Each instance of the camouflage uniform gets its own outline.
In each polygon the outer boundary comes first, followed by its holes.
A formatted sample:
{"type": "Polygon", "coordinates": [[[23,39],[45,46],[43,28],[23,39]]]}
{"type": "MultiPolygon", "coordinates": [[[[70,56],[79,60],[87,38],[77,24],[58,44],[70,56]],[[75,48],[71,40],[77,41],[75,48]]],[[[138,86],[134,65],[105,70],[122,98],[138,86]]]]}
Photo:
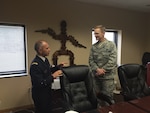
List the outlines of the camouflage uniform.
{"type": "MultiPolygon", "coordinates": [[[[106,97],[106,98],[108,97],[112,104],[113,103],[114,103],[113,95],[114,85],[114,76],[116,71],[115,71],[117,64],[117,53],[116,46],[113,42],[106,40],[103,42],[98,42],[92,45],[92,46],[89,58],[89,64],[93,73],[95,82],[95,87],[96,93],[100,93],[106,97]],[[95,76],[97,67],[98,68],[102,68],[106,70],[105,75],[95,76]]],[[[107,101],[106,103],[106,100],[102,100],[101,98],[100,105],[104,106],[101,104],[108,105],[109,105],[107,101]]]]}

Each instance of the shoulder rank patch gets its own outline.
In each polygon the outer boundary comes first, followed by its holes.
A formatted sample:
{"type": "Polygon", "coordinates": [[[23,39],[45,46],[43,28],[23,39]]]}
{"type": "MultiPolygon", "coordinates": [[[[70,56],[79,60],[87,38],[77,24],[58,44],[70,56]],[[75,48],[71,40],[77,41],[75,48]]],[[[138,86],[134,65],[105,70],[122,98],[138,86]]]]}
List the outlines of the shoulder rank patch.
{"type": "Polygon", "coordinates": [[[37,62],[33,62],[32,65],[38,65],[38,63],[37,62]]]}

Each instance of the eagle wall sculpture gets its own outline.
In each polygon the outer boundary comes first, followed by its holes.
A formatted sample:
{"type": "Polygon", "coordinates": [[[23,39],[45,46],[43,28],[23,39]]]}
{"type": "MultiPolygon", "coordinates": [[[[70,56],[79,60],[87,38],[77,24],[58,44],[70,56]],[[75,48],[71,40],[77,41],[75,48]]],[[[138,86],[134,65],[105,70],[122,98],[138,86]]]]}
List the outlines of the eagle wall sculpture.
{"type": "Polygon", "coordinates": [[[72,51],[67,49],[66,48],[66,42],[69,41],[75,46],[78,47],[82,48],[86,48],[85,46],[81,44],[76,40],[75,39],[74,37],[70,35],[68,36],[66,32],[67,28],[66,29],[67,25],[67,24],[65,20],[61,21],[60,25],[61,29],[61,33],[57,35],[54,30],[48,27],[47,29],[36,30],[35,32],[39,32],[49,34],[47,35],[52,36],[53,39],[58,40],[61,42],[61,47],[59,51],[58,49],[55,53],[54,51],[53,58],[53,64],[56,65],[57,65],[58,56],[63,55],[69,55],[70,57],[70,65],[74,65],[74,55],[72,51]]]}

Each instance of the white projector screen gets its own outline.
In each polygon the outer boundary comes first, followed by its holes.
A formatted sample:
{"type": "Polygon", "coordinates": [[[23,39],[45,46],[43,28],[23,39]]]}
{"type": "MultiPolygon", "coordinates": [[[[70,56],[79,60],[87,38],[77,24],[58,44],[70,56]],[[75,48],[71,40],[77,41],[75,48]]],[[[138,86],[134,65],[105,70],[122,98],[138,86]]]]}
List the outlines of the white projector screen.
{"type": "Polygon", "coordinates": [[[28,74],[27,69],[27,60],[26,37],[25,25],[16,24],[0,23],[0,78],[9,77],[19,76],[23,76],[28,74]]]}

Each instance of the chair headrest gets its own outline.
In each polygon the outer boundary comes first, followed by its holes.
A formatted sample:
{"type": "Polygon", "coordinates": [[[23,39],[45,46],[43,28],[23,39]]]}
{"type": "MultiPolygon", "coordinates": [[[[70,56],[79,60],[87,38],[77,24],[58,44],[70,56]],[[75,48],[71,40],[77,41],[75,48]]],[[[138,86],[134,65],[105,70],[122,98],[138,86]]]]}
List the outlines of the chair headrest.
{"type": "Polygon", "coordinates": [[[76,66],[63,67],[62,70],[64,74],[64,76],[66,76],[68,78],[69,82],[77,82],[84,81],[87,76],[88,78],[89,71],[89,67],[86,65],[74,65],[76,66]]]}
{"type": "Polygon", "coordinates": [[[120,72],[121,70],[125,75],[127,78],[133,78],[138,76],[142,68],[141,65],[137,64],[127,64],[123,65],[118,68],[120,72]]]}

